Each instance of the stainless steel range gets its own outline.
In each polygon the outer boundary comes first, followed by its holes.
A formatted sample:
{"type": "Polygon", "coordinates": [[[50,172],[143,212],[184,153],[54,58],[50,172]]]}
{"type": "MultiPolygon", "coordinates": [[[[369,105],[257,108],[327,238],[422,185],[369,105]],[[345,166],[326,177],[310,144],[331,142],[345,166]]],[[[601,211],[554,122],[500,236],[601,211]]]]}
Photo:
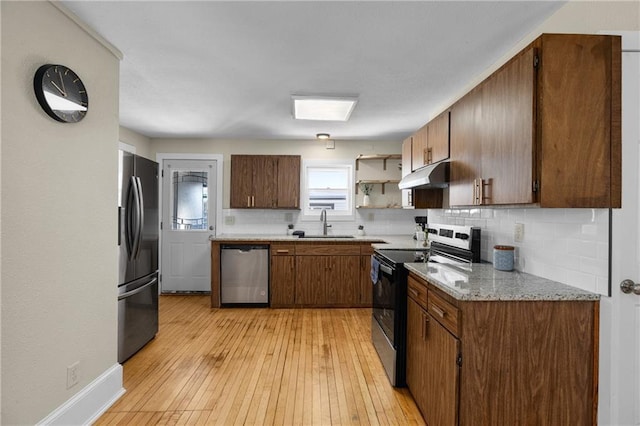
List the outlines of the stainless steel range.
{"type": "Polygon", "coordinates": [[[404,263],[425,262],[460,264],[467,264],[480,261],[480,229],[476,227],[428,224],[426,230],[430,248],[419,251],[415,249],[407,250],[398,250],[376,249],[372,258],[373,306],[372,321],[372,340],[374,345],[392,385],[398,387],[405,386],[406,354],[407,289],[407,270],[403,267],[404,263]]]}

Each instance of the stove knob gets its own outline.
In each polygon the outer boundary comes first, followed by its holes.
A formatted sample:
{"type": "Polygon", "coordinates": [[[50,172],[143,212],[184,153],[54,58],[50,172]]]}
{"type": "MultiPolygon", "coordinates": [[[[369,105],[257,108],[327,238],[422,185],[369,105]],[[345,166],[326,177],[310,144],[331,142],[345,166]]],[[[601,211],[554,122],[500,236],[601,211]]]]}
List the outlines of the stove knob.
{"type": "Polygon", "coordinates": [[[454,237],[463,240],[467,240],[469,239],[469,235],[467,234],[460,233],[456,233],[454,237]]]}

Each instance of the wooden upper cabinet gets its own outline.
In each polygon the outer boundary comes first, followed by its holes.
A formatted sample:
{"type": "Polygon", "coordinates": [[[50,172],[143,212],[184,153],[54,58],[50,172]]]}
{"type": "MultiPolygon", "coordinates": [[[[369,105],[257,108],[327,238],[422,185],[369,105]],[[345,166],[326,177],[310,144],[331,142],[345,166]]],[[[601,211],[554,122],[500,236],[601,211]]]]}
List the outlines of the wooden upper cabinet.
{"type": "Polygon", "coordinates": [[[253,194],[253,184],[254,162],[253,156],[241,155],[231,155],[231,175],[230,198],[230,208],[251,208],[251,197],[253,194]]]}
{"type": "Polygon", "coordinates": [[[450,134],[449,130],[450,122],[450,115],[449,111],[445,111],[429,122],[427,126],[427,147],[425,160],[425,164],[430,164],[447,159],[449,158],[450,146],[450,142],[449,138],[450,134]]]}
{"type": "Polygon", "coordinates": [[[272,156],[254,156],[253,192],[252,207],[257,208],[273,208],[277,207],[277,202],[276,198],[277,188],[276,159],[272,156]]]}
{"type": "Polygon", "coordinates": [[[300,192],[300,176],[301,160],[300,156],[278,156],[277,163],[277,208],[299,208],[300,192]]]}
{"type": "Polygon", "coordinates": [[[401,164],[402,170],[402,177],[404,177],[412,172],[412,143],[413,137],[410,136],[402,142],[402,160],[401,164]]]}
{"type": "Polygon", "coordinates": [[[621,49],[619,36],[545,34],[538,38],[454,105],[451,110],[451,176],[449,201],[451,206],[536,204],[542,207],[571,207],[594,208],[620,207],[620,164],[621,160],[620,107],[621,49]]]}
{"type": "Polygon", "coordinates": [[[535,71],[534,64],[535,48],[529,47],[477,87],[452,108],[451,154],[454,160],[451,172],[450,205],[478,205],[529,204],[534,202],[533,182],[534,150],[533,134],[535,71]]]}
{"type": "Polygon", "coordinates": [[[463,205],[475,205],[477,200],[476,182],[481,173],[481,158],[479,132],[481,124],[481,88],[475,88],[452,107],[451,116],[451,157],[452,161],[450,168],[449,202],[450,206],[463,205]]]}
{"type": "Polygon", "coordinates": [[[541,154],[539,169],[540,192],[539,201],[543,207],[621,207],[621,40],[619,36],[590,35],[543,35],[534,43],[540,51],[540,65],[537,96],[539,122],[537,128],[541,154]]]}
{"type": "Polygon", "coordinates": [[[412,140],[412,172],[427,164],[427,157],[426,159],[428,139],[428,133],[427,124],[421,128],[413,135],[412,140]]]}
{"type": "Polygon", "coordinates": [[[241,155],[231,155],[230,208],[260,208],[264,209],[277,208],[298,208],[300,191],[300,156],[241,155]]]}

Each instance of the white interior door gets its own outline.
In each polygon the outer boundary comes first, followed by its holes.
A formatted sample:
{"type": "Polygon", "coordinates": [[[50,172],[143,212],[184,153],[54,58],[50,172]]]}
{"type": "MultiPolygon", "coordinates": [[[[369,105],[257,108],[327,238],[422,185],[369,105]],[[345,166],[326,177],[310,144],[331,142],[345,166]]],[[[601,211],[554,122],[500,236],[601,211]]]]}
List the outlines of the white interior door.
{"type": "Polygon", "coordinates": [[[161,292],[210,292],[210,235],[215,235],[216,218],[217,160],[198,160],[164,159],[162,178],[162,232],[161,269],[161,292]]]}
{"type": "MultiPolygon", "coordinates": [[[[601,305],[601,334],[600,393],[599,423],[613,425],[640,425],[640,294],[621,292],[620,283],[627,278],[640,284],[640,88],[640,42],[635,52],[623,52],[622,94],[622,186],[623,192],[622,209],[613,210],[612,235],[612,291],[611,298],[603,298],[601,305]]],[[[627,49],[623,37],[623,51],[627,49]]]]}

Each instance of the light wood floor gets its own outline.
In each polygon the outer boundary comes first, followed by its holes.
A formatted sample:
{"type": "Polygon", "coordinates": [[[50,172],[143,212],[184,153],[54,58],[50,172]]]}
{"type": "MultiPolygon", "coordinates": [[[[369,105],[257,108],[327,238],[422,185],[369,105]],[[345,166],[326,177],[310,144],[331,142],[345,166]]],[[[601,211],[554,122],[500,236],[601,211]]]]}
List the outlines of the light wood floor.
{"type": "Polygon", "coordinates": [[[160,330],[156,338],[124,364],[124,385],[127,391],[95,424],[193,424],[254,425],[337,424],[388,425],[425,424],[407,389],[396,389],[390,385],[370,340],[370,309],[209,309],[209,296],[172,296],[160,297],[160,330]]]}

